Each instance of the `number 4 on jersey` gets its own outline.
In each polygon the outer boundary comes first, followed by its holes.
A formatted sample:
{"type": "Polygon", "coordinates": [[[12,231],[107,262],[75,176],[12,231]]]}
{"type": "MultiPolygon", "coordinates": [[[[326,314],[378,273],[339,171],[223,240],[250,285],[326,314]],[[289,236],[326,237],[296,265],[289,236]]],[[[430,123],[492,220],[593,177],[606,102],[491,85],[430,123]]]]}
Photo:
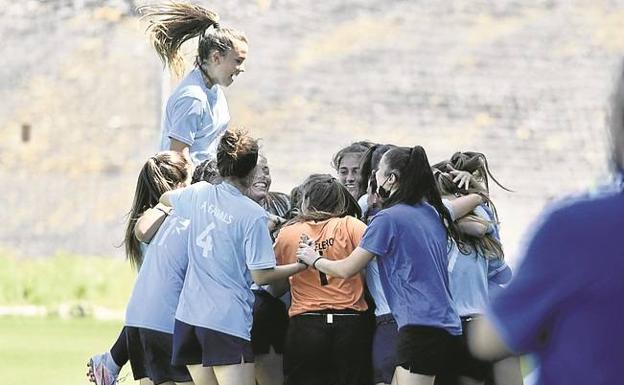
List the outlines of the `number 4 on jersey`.
{"type": "Polygon", "coordinates": [[[210,223],[202,233],[200,233],[196,239],[196,245],[202,249],[202,253],[203,257],[207,257],[212,250],[213,246],[212,236],[211,238],[210,232],[216,227],[214,223],[210,223]]]}

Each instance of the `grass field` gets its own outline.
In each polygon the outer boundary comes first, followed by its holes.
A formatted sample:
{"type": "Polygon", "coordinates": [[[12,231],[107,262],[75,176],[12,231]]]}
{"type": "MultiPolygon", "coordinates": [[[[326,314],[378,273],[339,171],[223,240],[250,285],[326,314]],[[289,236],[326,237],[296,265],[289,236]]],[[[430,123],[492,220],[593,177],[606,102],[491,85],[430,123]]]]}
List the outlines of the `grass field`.
{"type": "MultiPolygon", "coordinates": [[[[67,385],[90,384],[85,376],[87,359],[94,353],[108,349],[115,340],[122,325],[122,321],[99,321],[88,318],[67,320],[49,317],[0,317],[0,370],[3,385],[67,385]]],[[[139,383],[132,380],[132,374],[122,383],[132,385],[139,383]]],[[[122,370],[122,375],[130,372],[129,365],[122,370]]]]}

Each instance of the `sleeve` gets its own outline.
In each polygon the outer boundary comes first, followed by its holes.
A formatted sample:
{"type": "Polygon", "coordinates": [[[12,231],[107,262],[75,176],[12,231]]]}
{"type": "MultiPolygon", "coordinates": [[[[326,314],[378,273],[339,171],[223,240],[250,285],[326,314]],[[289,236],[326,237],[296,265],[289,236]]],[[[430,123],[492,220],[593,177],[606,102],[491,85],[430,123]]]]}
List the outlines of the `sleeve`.
{"type": "Polygon", "coordinates": [[[457,220],[456,215],[454,211],[450,200],[446,199],[442,199],[442,202],[443,204],[449,212],[450,215],[452,220],[453,221],[457,220]]]}
{"type": "Polygon", "coordinates": [[[501,285],[508,284],[512,277],[512,272],[510,267],[501,259],[488,259],[488,282],[497,284],[501,285]]]}
{"type": "Polygon", "coordinates": [[[171,115],[171,128],[168,134],[169,138],[175,139],[190,146],[194,143],[195,137],[197,133],[202,127],[202,117],[204,113],[204,104],[201,100],[194,97],[185,96],[178,99],[174,103],[171,115]]]}
{"type": "Polygon", "coordinates": [[[379,257],[382,257],[388,254],[392,249],[396,233],[394,224],[390,219],[386,213],[380,212],[374,217],[365,231],[359,246],[360,247],[379,257]]]}
{"type": "Polygon", "coordinates": [[[194,207],[194,198],[195,192],[203,186],[207,184],[207,182],[199,182],[185,188],[174,190],[170,192],[170,200],[172,207],[180,217],[191,219],[194,207]]]}
{"type": "Polygon", "coordinates": [[[516,352],[527,352],[536,350],[540,345],[543,337],[551,330],[558,311],[566,300],[575,294],[582,285],[583,274],[573,261],[575,253],[572,240],[574,236],[565,226],[575,222],[550,215],[536,232],[528,244],[523,261],[516,276],[505,290],[495,297],[487,313],[493,324],[509,347],[516,352]]]}
{"type": "Polygon", "coordinates": [[[266,215],[265,215],[253,221],[245,233],[244,247],[247,267],[251,270],[258,270],[272,268],[276,266],[276,261],[272,246],[272,242],[266,223],[266,215]]]}
{"type": "Polygon", "coordinates": [[[293,250],[292,246],[294,231],[293,231],[292,225],[281,229],[275,241],[274,247],[273,247],[276,259],[278,265],[282,265],[292,263],[296,261],[296,251],[293,250]]]}
{"type": "Polygon", "coordinates": [[[486,233],[491,234],[495,229],[495,224],[493,223],[493,219],[492,217],[486,209],[481,205],[478,205],[473,211],[474,214],[480,218],[484,220],[489,222],[488,227],[486,233]]]}

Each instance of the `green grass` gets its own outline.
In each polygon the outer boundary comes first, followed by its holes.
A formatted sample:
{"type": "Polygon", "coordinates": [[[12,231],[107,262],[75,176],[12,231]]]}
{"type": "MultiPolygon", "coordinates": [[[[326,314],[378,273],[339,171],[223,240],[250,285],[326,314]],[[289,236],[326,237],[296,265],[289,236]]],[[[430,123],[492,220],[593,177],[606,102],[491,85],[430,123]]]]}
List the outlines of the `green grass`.
{"type": "Polygon", "coordinates": [[[51,257],[34,259],[30,258],[14,258],[0,250],[0,306],[23,305],[33,305],[49,307],[52,312],[61,305],[79,305],[87,311],[95,305],[117,310],[124,310],[135,279],[135,273],[126,261],[120,258],[87,257],[61,254],[51,257]]]}
{"type": "MultiPolygon", "coordinates": [[[[90,384],[86,378],[86,363],[89,357],[95,353],[108,350],[117,337],[122,325],[122,321],[98,321],[88,318],[66,320],[52,317],[0,317],[0,370],[3,385],[65,385],[90,384]]],[[[131,385],[135,384],[130,373],[125,383],[131,385]]],[[[122,370],[122,374],[131,372],[128,365],[122,370]]]]}

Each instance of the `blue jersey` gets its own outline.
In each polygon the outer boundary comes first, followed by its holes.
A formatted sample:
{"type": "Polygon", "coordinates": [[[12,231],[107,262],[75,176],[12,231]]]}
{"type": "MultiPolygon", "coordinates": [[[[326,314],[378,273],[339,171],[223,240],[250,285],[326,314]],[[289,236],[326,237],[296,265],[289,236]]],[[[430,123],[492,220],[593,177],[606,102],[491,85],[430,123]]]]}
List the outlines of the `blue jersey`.
{"type": "Polygon", "coordinates": [[[418,325],[442,328],[454,335],[461,335],[461,323],[450,294],[447,268],[448,260],[447,236],[446,231],[436,210],[428,203],[412,205],[398,204],[383,210],[374,216],[359,246],[376,255],[382,286],[390,308],[399,328],[408,325],[418,325]]]}
{"type": "Polygon", "coordinates": [[[126,325],[154,330],[167,333],[173,333],[174,319],[180,293],[182,289],[188,261],[187,252],[189,220],[178,217],[173,210],[172,214],[165,219],[162,225],[146,249],[140,270],[126,310],[126,325]]]}
{"type": "Polygon", "coordinates": [[[516,275],[509,285],[492,303],[489,315],[506,344],[517,352],[535,353],[539,368],[538,385],[583,385],[587,384],[602,385],[621,383],[621,362],[624,355],[624,314],[620,300],[624,295],[624,250],[618,236],[624,228],[624,193],[620,192],[592,198],[576,199],[559,206],[543,216],[526,249],[525,255],[516,275]]]}
{"type": "Polygon", "coordinates": [[[189,264],[176,315],[177,319],[186,323],[218,331],[245,339],[250,340],[254,296],[251,290],[252,281],[250,271],[276,267],[276,262],[267,225],[268,217],[266,213],[258,204],[242,194],[237,188],[226,182],[213,186],[203,181],[186,188],[175,191],[171,198],[172,205],[180,215],[188,215],[191,220],[188,246],[189,264]]]}
{"type": "Polygon", "coordinates": [[[216,152],[220,138],[226,130],[230,119],[228,106],[223,91],[219,85],[215,85],[211,88],[207,87],[198,68],[194,68],[178,85],[168,100],[162,122],[160,150],[170,150],[171,139],[175,139],[188,145],[192,161],[197,164],[207,159],[216,157],[216,152]]]}
{"type": "MultiPolygon", "coordinates": [[[[501,285],[508,283],[511,278],[511,270],[501,258],[487,258],[468,245],[469,254],[462,254],[454,242],[449,259],[449,273],[451,293],[460,316],[467,316],[483,313],[489,301],[490,293],[490,286],[501,285]]],[[[489,233],[498,239],[497,225],[493,223],[494,217],[482,206],[478,206],[473,212],[481,218],[491,222],[489,233]]]]}

